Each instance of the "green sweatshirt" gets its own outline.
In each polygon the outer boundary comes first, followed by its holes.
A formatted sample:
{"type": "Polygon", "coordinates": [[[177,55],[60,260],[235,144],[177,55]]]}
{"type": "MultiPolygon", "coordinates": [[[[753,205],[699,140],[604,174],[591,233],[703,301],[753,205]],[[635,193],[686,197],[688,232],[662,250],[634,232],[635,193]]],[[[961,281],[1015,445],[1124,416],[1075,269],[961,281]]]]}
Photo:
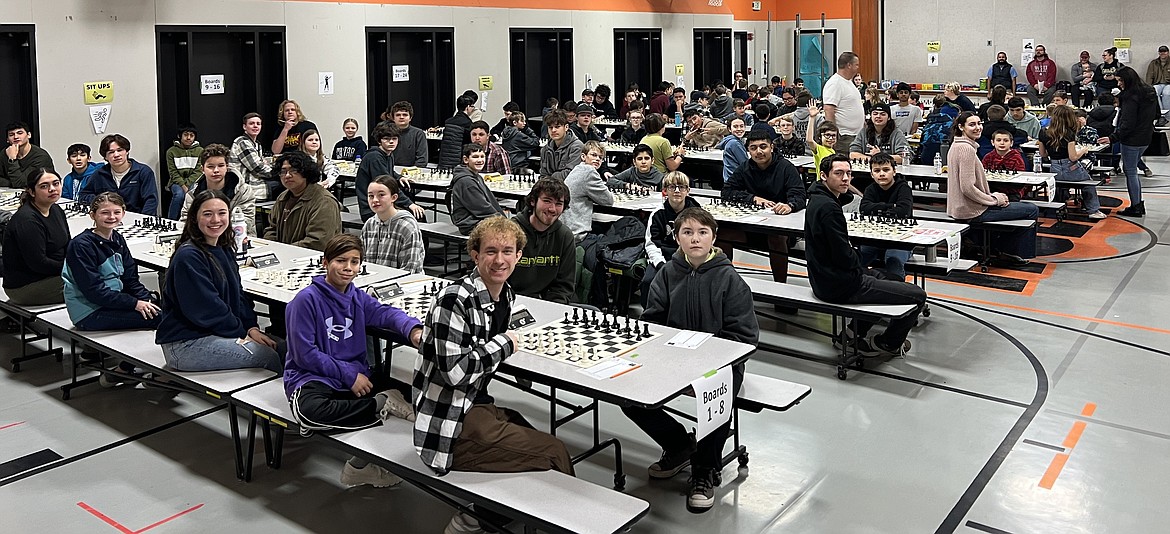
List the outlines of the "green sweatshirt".
{"type": "Polygon", "coordinates": [[[204,150],[196,140],[190,148],[183,148],[177,140],[173,146],[167,150],[165,156],[168,172],[168,180],[167,187],[173,185],[190,186],[202,176],[202,171],[199,166],[199,158],[204,150]]]}

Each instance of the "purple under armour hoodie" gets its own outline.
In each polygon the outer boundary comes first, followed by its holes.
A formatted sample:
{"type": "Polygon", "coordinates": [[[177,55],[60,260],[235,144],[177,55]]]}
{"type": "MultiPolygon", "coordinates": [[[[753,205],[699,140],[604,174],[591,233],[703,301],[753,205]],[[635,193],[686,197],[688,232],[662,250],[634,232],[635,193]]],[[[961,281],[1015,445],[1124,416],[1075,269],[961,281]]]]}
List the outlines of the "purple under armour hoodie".
{"type": "Polygon", "coordinates": [[[349,390],[359,373],[370,375],[366,352],[366,326],[379,327],[396,334],[395,342],[409,345],[409,336],[412,329],[421,326],[419,321],[395,307],[382,304],[351,283],[343,292],[339,292],[325,281],[324,276],[313,277],[312,284],[300,291],[286,307],[287,343],[288,347],[283,377],[286,394],[290,397],[299,388],[309,381],[318,381],[336,390],[349,390]]]}

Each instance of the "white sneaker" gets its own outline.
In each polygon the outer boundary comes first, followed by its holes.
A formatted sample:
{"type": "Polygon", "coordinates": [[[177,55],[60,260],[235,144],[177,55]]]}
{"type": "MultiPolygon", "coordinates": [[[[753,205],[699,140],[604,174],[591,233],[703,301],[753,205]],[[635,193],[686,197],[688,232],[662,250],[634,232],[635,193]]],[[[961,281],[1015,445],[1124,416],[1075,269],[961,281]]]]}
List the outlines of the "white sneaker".
{"type": "Polygon", "coordinates": [[[384,404],[378,415],[383,421],[387,420],[391,417],[395,417],[409,421],[414,422],[416,418],[413,406],[409,402],[405,400],[401,392],[397,390],[388,390],[377,394],[385,399],[384,404]]]}
{"type": "Polygon", "coordinates": [[[457,512],[444,530],[444,534],[475,534],[487,532],[479,526],[478,520],[462,512],[457,512]]]}
{"type": "Polygon", "coordinates": [[[1088,214],[1088,218],[1091,219],[1098,220],[1107,218],[1106,214],[1098,210],[1092,213],[1088,214]]]}
{"type": "Polygon", "coordinates": [[[362,468],[356,468],[348,460],[344,466],[340,478],[340,482],[347,486],[356,486],[368,484],[378,488],[393,486],[402,482],[401,478],[393,474],[381,467],[371,463],[362,468]]]}

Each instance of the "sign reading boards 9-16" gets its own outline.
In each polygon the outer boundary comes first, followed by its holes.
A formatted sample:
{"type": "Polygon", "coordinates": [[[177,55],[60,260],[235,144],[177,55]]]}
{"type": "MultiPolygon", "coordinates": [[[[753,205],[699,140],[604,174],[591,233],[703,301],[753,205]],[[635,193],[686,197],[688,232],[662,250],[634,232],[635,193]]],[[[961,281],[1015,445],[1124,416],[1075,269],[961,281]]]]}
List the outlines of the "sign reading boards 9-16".
{"type": "Polygon", "coordinates": [[[84,82],[83,87],[84,97],[86,105],[93,105],[108,104],[113,102],[114,94],[114,86],[112,81],[96,81],[94,82],[84,82]]]}
{"type": "Polygon", "coordinates": [[[225,87],[224,84],[224,75],[221,74],[200,75],[200,94],[204,95],[215,94],[224,94],[225,87]]]}

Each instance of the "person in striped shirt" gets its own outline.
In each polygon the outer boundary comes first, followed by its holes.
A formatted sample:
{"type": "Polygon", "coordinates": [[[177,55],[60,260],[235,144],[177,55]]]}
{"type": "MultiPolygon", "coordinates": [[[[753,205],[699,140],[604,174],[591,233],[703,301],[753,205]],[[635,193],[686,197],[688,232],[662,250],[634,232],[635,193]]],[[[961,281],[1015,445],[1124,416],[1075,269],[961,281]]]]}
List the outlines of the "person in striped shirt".
{"type": "Polygon", "coordinates": [[[366,220],[362,229],[361,238],[365,254],[365,261],[418,273],[423,273],[424,244],[417,221],[408,210],[398,210],[395,204],[400,193],[400,183],[391,175],[380,175],[371,182],[368,188],[368,197],[369,205],[375,215],[366,220]]]}

